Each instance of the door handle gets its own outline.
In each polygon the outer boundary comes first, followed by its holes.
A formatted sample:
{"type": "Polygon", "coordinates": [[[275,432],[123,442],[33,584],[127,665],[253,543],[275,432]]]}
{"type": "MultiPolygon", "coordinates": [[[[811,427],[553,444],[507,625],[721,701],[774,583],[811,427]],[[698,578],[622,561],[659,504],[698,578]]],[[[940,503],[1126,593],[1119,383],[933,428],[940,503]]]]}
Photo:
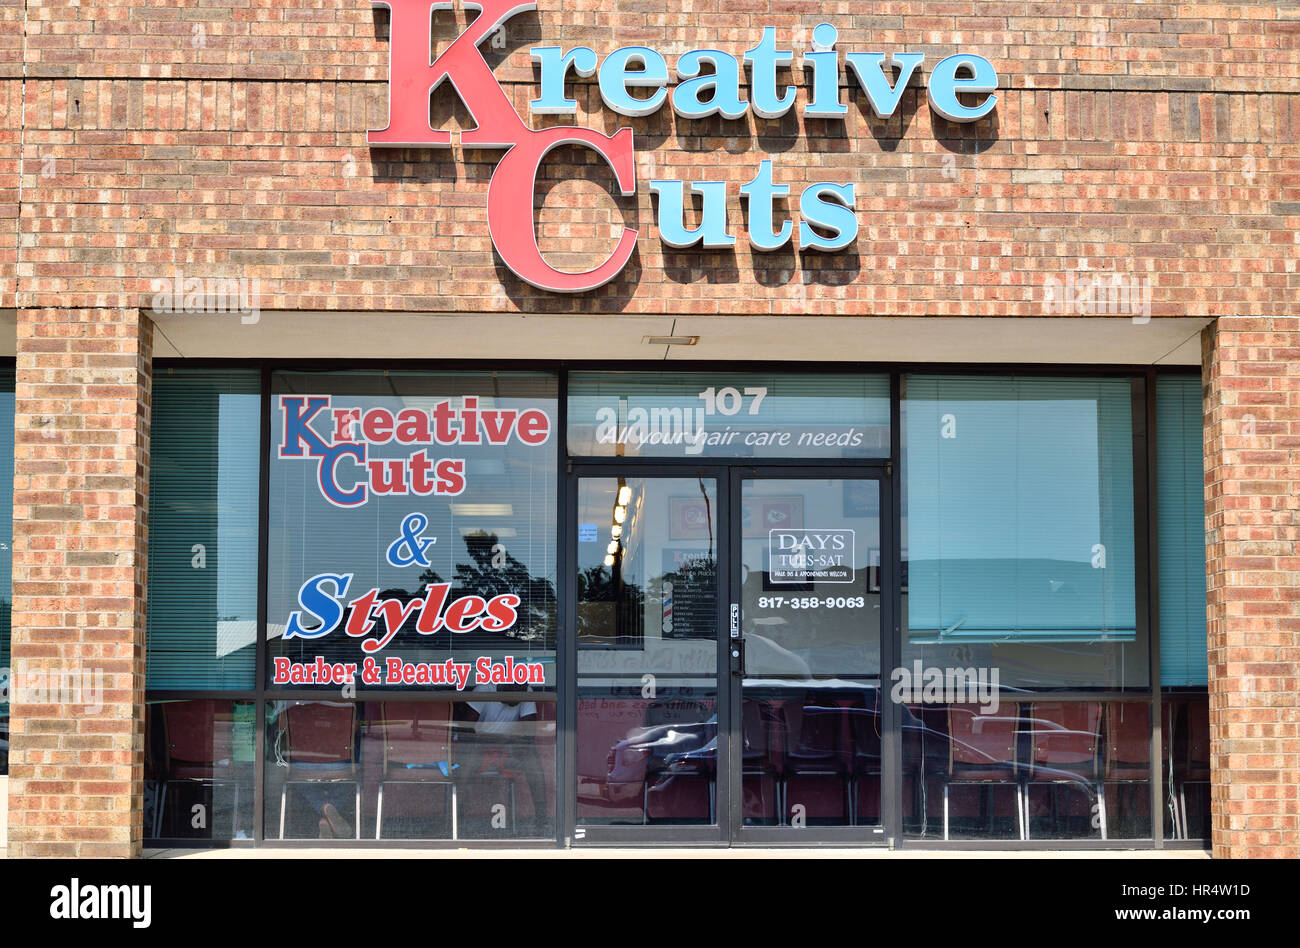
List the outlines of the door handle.
{"type": "Polygon", "coordinates": [[[729,613],[729,633],[727,647],[732,674],[743,677],[744,667],[744,641],[741,633],[740,606],[739,602],[731,602],[729,613]]]}

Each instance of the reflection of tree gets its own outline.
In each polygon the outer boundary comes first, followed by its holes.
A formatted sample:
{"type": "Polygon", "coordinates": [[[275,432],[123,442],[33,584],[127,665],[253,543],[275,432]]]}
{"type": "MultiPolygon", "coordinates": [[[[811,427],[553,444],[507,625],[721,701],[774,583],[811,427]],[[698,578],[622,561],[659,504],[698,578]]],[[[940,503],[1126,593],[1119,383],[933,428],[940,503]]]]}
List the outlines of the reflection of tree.
{"type": "MultiPolygon", "coordinates": [[[[523,641],[536,642],[543,648],[555,648],[557,617],[557,598],[553,583],[547,579],[531,575],[524,564],[508,552],[494,533],[475,533],[463,537],[471,562],[457,562],[452,580],[451,596],[474,595],[487,599],[504,594],[520,596],[519,619],[514,627],[500,634],[523,641]]],[[[419,576],[421,592],[427,584],[448,582],[431,568],[419,576]]],[[[479,630],[470,634],[478,637],[498,634],[479,630]]]]}
{"type": "Polygon", "coordinates": [[[605,639],[640,638],[639,621],[634,630],[629,628],[629,620],[636,621],[643,613],[646,592],[638,585],[625,583],[616,570],[597,565],[580,571],[577,578],[577,595],[579,606],[577,613],[577,633],[579,637],[595,637],[605,639]],[[610,604],[605,606],[592,604],[610,604]]]}
{"type": "MultiPolygon", "coordinates": [[[[616,569],[594,566],[578,572],[578,636],[611,640],[621,643],[639,643],[645,635],[644,624],[648,614],[653,617],[663,614],[663,584],[670,581],[673,585],[675,626],[672,630],[656,632],[656,637],[673,638],[712,638],[715,634],[716,614],[717,562],[710,554],[687,557],[674,569],[652,577],[644,584],[628,580],[616,569]]],[[[657,626],[659,618],[650,618],[657,626]]]]}

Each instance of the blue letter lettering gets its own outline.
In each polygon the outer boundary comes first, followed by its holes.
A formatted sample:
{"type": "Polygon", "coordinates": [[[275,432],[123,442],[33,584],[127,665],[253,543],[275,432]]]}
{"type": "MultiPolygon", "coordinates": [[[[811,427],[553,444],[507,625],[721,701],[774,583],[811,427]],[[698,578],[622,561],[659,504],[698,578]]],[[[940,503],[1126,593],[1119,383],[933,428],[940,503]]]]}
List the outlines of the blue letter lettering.
{"type": "Polygon", "coordinates": [[[901,100],[901,96],[917,68],[924,59],[924,54],[896,53],[891,56],[891,64],[900,65],[900,75],[896,83],[891,87],[883,69],[886,56],[882,53],[848,53],[846,59],[849,67],[855,74],[875,114],[881,117],[892,116],[901,100]]]}
{"type": "Polygon", "coordinates": [[[738,61],[733,56],[717,50],[693,50],[681,56],[677,64],[677,76],[687,78],[675,88],[672,95],[673,106],[677,114],[689,119],[700,119],[717,113],[730,120],[738,119],[745,114],[747,103],[739,99],[740,78],[738,61]],[[713,66],[714,73],[699,76],[702,64],[713,66]],[[700,96],[706,92],[711,93],[708,102],[701,101],[700,96]]]}
{"type": "Polygon", "coordinates": [[[776,90],[776,74],[778,66],[790,64],[793,60],[793,51],[776,51],[776,32],[774,27],[764,27],[762,38],[757,46],[745,52],[744,61],[751,66],[751,85],[754,111],[757,116],[766,119],[780,118],[795,104],[796,92],[792,86],[787,86],[783,95],[778,97],[776,90]]]}
{"type": "Polygon", "coordinates": [[[617,113],[632,117],[649,115],[661,107],[667,95],[665,88],[668,80],[667,63],[659,53],[646,47],[626,47],[615,50],[601,64],[598,81],[600,93],[605,104],[617,113]],[[627,94],[627,87],[652,87],[658,90],[646,99],[639,99],[627,94]],[[637,64],[640,70],[630,71],[629,65],[637,64]]]}
{"type": "Polygon", "coordinates": [[[858,224],[856,214],[853,208],[854,194],[854,184],[837,185],[823,182],[811,185],[802,192],[800,203],[800,212],[803,218],[800,225],[800,249],[827,251],[836,251],[848,246],[857,236],[858,224]],[[814,230],[811,223],[835,232],[833,237],[823,237],[814,230]],[[821,200],[823,194],[829,195],[833,201],[821,200]]]}
{"type": "Polygon", "coordinates": [[[565,78],[570,64],[579,77],[589,77],[596,71],[597,55],[590,48],[578,47],[565,54],[559,46],[548,46],[531,48],[531,60],[539,66],[541,92],[539,98],[530,101],[530,110],[536,114],[565,114],[577,112],[577,101],[565,97],[565,78]]]}
{"type": "Polygon", "coordinates": [[[839,101],[838,79],[839,75],[838,54],[833,48],[838,38],[838,31],[832,24],[822,23],[813,30],[813,50],[804,54],[804,61],[811,61],[813,74],[812,99],[805,108],[805,116],[828,119],[841,119],[847,115],[847,107],[839,101]]]}
{"type": "Polygon", "coordinates": [[[281,396],[281,408],[283,419],[283,435],[278,454],[280,458],[303,458],[302,445],[306,443],[308,456],[318,457],[324,454],[329,445],[307,425],[315,415],[330,405],[330,397],[281,396]]]}
{"type": "Polygon", "coordinates": [[[761,162],[759,171],[753,180],[741,187],[741,195],[748,198],[749,238],[752,246],[756,249],[766,251],[775,250],[785,245],[791,238],[793,227],[789,220],[783,221],[780,232],[773,232],[774,198],[788,196],[789,186],[773,184],[772,160],[766,159],[761,162]]]}
{"type": "Polygon", "coordinates": [[[283,638],[319,638],[332,632],[342,621],[344,609],[338,600],[345,596],[354,574],[339,575],[324,573],[312,577],[303,584],[298,595],[298,601],[304,611],[291,613],[283,638]],[[306,630],[300,621],[304,613],[320,621],[321,625],[317,629],[306,630]],[[326,582],[334,584],[335,592],[332,597],[320,588],[326,582]]]}
{"type": "Polygon", "coordinates": [[[984,57],[966,54],[959,54],[942,59],[934,68],[929,81],[928,90],[929,101],[933,110],[950,121],[961,123],[977,121],[993,110],[997,101],[997,95],[991,95],[980,105],[972,107],[965,106],[957,98],[957,92],[976,94],[990,93],[997,88],[997,77],[992,63],[984,57]],[[970,76],[958,78],[957,73],[960,68],[970,71],[970,76]]]}
{"type": "Polygon", "coordinates": [[[663,243],[675,248],[689,247],[703,240],[704,249],[714,249],[733,246],[736,239],[726,232],[726,182],[703,181],[690,184],[692,191],[703,195],[701,221],[698,227],[687,231],[684,225],[684,182],[679,180],[651,180],[650,185],[651,191],[659,196],[658,226],[663,243]]]}

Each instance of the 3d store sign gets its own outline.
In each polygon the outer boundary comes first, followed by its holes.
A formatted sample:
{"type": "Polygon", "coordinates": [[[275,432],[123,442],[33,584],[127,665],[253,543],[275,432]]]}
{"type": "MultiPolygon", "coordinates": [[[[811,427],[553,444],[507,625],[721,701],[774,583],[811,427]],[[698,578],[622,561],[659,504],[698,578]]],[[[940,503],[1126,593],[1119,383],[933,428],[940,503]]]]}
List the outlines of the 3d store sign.
{"type": "MultiPolygon", "coordinates": [[[[638,231],[626,227],[603,264],[584,272],[565,272],[548,265],[537,246],[533,216],[535,179],[542,159],[557,146],[578,145],[597,151],[613,171],[620,193],[631,196],[636,190],[632,129],[624,127],[612,135],[574,126],[531,129],[518,114],[477,48],[511,16],[537,7],[531,0],[476,0],[480,15],[430,64],[431,9],[451,6],[446,0],[372,0],[391,11],[389,126],[368,132],[368,143],[376,147],[450,147],[451,132],[430,127],[430,94],[444,81],[450,82],[477,125],[460,136],[465,148],[506,149],[488,185],[487,228],[498,254],[517,276],[538,288],[559,293],[593,290],[619,275],[633,252],[638,231]]],[[[717,49],[694,49],[677,58],[677,83],[669,93],[669,68],[663,55],[648,47],[623,47],[600,60],[591,48],[536,47],[530,50],[541,76],[540,96],[529,103],[535,114],[572,114],[578,105],[564,93],[567,75],[597,76],[601,99],[613,112],[632,117],[650,115],[670,101],[676,114],[688,119],[743,117],[750,110],[763,119],[779,118],[795,107],[795,88],[777,88],[777,68],[793,64],[794,51],[778,49],[775,28],[765,27],[756,45],[744,53],[743,62],[717,49]],[[750,101],[741,98],[742,68],[748,68],[750,101]]],[[[721,181],[652,180],[649,187],[659,198],[658,227],[663,243],[675,248],[732,246],[736,239],[725,230],[726,183],[721,181]],[[688,230],[683,221],[687,188],[703,198],[701,223],[688,230]]],[[[997,74],[987,58],[959,53],[940,60],[930,72],[926,90],[932,110],[952,122],[974,122],[989,114],[996,105],[997,74]]],[[[804,189],[799,198],[799,249],[837,252],[850,245],[858,233],[853,183],[817,182],[804,189]]],[[[824,22],[813,31],[812,50],[803,53],[804,73],[810,77],[805,117],[842,121],[849,112],[839,93],[840,58],[835,26],[824,22]]],[[[900,72],[894,81],[883,52],[846,53],[847,66],[877,116],[893,115],[925,54],[896,52],[887,58],[900,72]]],[[[749,241],[756,250],[777,250],[792,241],[794,226],[788,219],[775,226],[774,199],[789,196],[789,185],[778,184],[771,160],[764,160],[740,193],[748,199],[749,241]]]]}

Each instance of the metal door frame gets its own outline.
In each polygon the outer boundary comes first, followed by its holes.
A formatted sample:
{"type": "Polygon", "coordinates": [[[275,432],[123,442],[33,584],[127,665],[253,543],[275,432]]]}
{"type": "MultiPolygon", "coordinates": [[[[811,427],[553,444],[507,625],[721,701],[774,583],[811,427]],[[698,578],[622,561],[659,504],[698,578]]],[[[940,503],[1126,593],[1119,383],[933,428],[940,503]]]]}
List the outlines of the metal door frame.
{"type": "MultiPolygon", "coordinates": [[[[731,770],[727,781],[732,787],[730,822],[732,843],[739,846],[812,845],[876,846],[894,848],[902,838],[902,787],[898,708],[884,691],[888,670],[898,666],[899,635],[898,622],[899,589],[897,571],[899,553],[893,493],[893,466],[889,459],[805,463],[797,466],[746,463],[731,465],[729,525],[730,563],[741,563],[741,521],[742,481],[747,480],[840,480],[857,479],[878,481],[880,501],[881,588],[880,647],[882,730],[881,824],[877,826],[823,826],[796,828],[784,825],[769,827],[743,825],[742,751],[740,729],[742,720],[743,678],[738,669],[728,668],[732,679],[730,720],[735,723],[729,734],[731,770]]],[[[739,568],[731,568],[728,602],[740,609],[741,599],[739,568]]]]}
{"type": "Polygon", "coordinates": [[[567,657],[562,703],[570,736],[559,778],[564,782],[563,795],[568,804],[564,830],[566,844],[597,846],[605,845],[674,846],[686,845],[725,846],[729,844],[731,741],[722,739],[722,735],[731,735],[731,679],[726,661],[726,629],[731,553],[727,522],[730,516],[730,477],[726,465],[713,461],[691,464],[664,464],[636,459],[572,462],[566,466],[566,521],[563,525],[566,569],[563,579],[569,629],[562,639],[567,657]],[[712,477],[717,487],[717,506],[715,544],[718,565],[716,674],[718,729],[717,756],[715,764],[715,824],[660,826],[579,826],[577,819],[577,754],[578,654],[576,630],[578,485],[581,478],[605,478],[618,476],[652,478],[712,477]]]}

